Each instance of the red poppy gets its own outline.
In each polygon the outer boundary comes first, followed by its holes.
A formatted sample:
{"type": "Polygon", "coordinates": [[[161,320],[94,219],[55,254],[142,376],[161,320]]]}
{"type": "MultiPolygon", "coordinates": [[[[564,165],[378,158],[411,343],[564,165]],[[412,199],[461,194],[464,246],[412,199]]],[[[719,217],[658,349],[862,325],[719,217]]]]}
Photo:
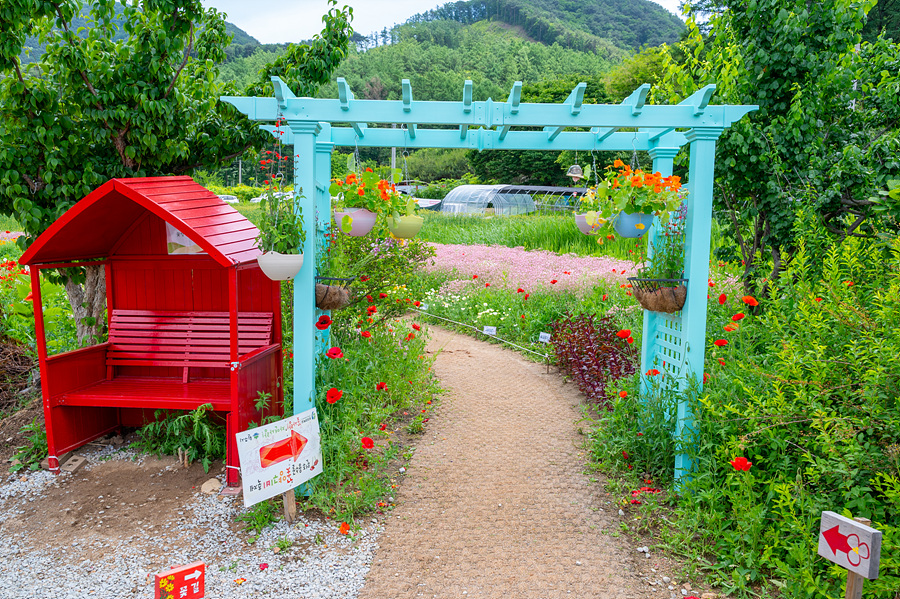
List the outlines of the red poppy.
{"type": "Polygon", "coordinates": [[[412,304],[416,307],[418,307],[422,304],[418,301],[416,301],[412,304]]]}
{"type": "Polygon", "coordinates": [[[627,392],[623,390],[624,391],[620,391],[618,395],[619,395],[620,398],[624,398],[627,397],[627,392]]]}
{"type": "Polygon", "coordinates": [[[715,287],[715,283],[711,280],[708,281],[708,286],[711,288],[715,287]]]}
{"type": "Polygon", "coordinates": [[[361,440],[362,446],[366,449],[372,449],[374,446],[374,442],[371,438],[367,437],[363,437],[361,440]]]}
{"type": "Polygon", "coordinates": [[[816,297],[815,300],[816,302],[820,302],[824,299],[820,297],[816,297]]]}
{"type": "Polygon", "coordinates": [[[368,315],[370,316],[376,313],[377,311],[377,307],[373,305],[368,307],[367,310],[368,315]]]}
{"type": "Polygon", "coordinates": [[[629,344],[633,344],[634,342],[634,341],[633,337],[629,336],[626,340],[627,343],[629,344]]]}
{"type": "Polygon", "coordinates": [[[376,386],[376,390],[381,391],[387,390],[387,384],[383,382],[379,382],[376,386]]]}
{"type": "Polygon", "coordinates": [[[844,281],[844,284],[849,287],[854,285],[854,283],[853,281],[847,280],[848,281],[844,281]]]}
{"type": "Polygon", "coordinates": [[[389,296],[385,293],[379,293],[379,297],[380,299],[384,299],[388,297],[389,296]]]}
{"type": "Polygon", "coordinates": [[[729,323],[723,327],[726,332],[732,332],[738,329],[739,328],[737,324],[733,323],[729,323]]]}
{"type": "Polygon", "coordinates": [[[709,375],[708,373],[704,373],[703,378],[703,383],[705,384],[707,383],[709,379],[709,375]]]}
{"type": "Polygon", "coordinates": [[[332,319],[327,315],[321,315],[318,320],[316,324],[316,328],[320,330],[324,330],[328,328],[332,323],[332,319]]]}
{"type": "Polygon", "coordinates": [[[326,356],[332,359],[337,359],[342,358],[344,354],[343,354],[342,350],[338,347],[332,347],[326,352],[326,356]]]}
{"type": "Polygon", "coordinates": [[[619,338],[625,339],[631,336],[631,330],[627,329],[621,329],[623,330],[619,330],[616,334],[619,338]]]}
{"type": "Polygon", "coordinates": [[[371,303],[372,302],[374,302],[374,300],[373,296],[369,295],[366,295],[366,299],[371,303]]]}
{"type": "Polygon", "coordinates": [[[475,273],[472,277],[473,280],[478,278],[478,275],[476,274],[475,273]]]}
{"type": "Polygon", "coordinates": [[[413,329],[417,331],[420,331],[421,329],[420,325],[413,323],[412,326],[413,329]]]}
{"type": "Polygon", "coordinates": [[[527,300],[530,296],[530,294],[525,294],[524,298],[523,299],[523,300],[527,300]]]}
{"type": "Polygon", "coordinates": [[[364,275],[362,276],[360,276],[359,280],[362,282],[367,282],[369,279],[369,277],[364,275]]]}
{"type": "Polygon", "coordinates": [[[630,456],[629,455],[626,451],[622,451],[622,455],[625,460],[628,460],[630,456]]]}
{"type": "Polygon", "coordinates": [[[740,456],[735,458],[729,462],[735,470],[740,471],[749,471],[752,465],[752,462],[750,462],[744,457],[740,456]]]}
{"type": "Polygon", "coordinates": [[[656,369],[651,369],[647,371],[646,375],[649,376],[655,376],[660,374],[660,371],[656,369]]]}
{"type": "Polygon", "coordinates": [[[719,365],[725,366],[725,361],[723,359],[719,358],[718,361],[721,364],[719,365]]]}
{"type": "Polygon", "coordinates": [[[527,317],[523,314],[519,316],[523,319],[524,319],[527,317]]]}
{"type": "Polygon", "coordinates": [[[371,338],[372,335],[370,331],[362,331],[361,334],[362,337],[367,338],[371,338]]]}
{"type": "Polygon", "coordinates": [[[571,272],[569,271],[563,271],[563,274],[570,275],[571,275],[571,272]]]}
{"type": "Polygon", "coordinates": [[[343,392],[335,388],[330,388],[326,394],[326,399],[327,403],[331,404],[335,403],[342,398],[343,392]]]}
{"type": "Polygon", "coordinates": [[[518,288],[517,291],[517,293],[524,293],[524,289],[520,288],[518,288]]]}
{"type": "Polygon", "coordinates": [[[718,301],[719,304],[722,305],[727,301],[727,295],[723,293],[719,296],[718,301]]]}
{"type": "Polygon", "coordinates": [[[742,301],[746,304],[750,306],[759,306],[758,301],[753,297],[748,295],[742,297],[742,301]]]}
{"type": "Polygon", "coordinates": [[[741,313],[738,313],[732,316],[732,320],[736,322],[739,321],[745,317],[745,314],[741,313]]]}
{"type": "Polygon", "coordinates": [[[382,431],[386,430],[387,426],[385,423],[383,423],[379,426],[379,430],[382,431]]]}
{"type": "Polygon", "coordinates": [[[556,284],[558,280],[554,279],[550,281],[550,284],[556,284]]]}
{"type": "Polygon", "coordinates": [[[489,287],[491,286],[490,283],[485,283],[485,287],[489,287]]]}
{"type": "Polygon", "coordinates": [[[339,529],[339,533],[343,535],[347,535],[349,533],[350,527],[348,523],[344,522],[340,525],[339,529]]]}
{"type": "Polygon", "coordinates": [[[406,337],[405,341],[410,341],[414,339],[415,338],[415,334],[413,333],[409,333],[406,337]]]}
{"type": "Polygon", "coordinates": [[[23,301],[33,301],[33,292],[30,291],[24,298],[23,301]]]}
{"type": "Polygon", "coordinates": [[[718,346],[719,347],[723,347],[728,344],[728,341],[723,339],[719,339],[715,341],[714,340],[714,345],[718,346]]]}

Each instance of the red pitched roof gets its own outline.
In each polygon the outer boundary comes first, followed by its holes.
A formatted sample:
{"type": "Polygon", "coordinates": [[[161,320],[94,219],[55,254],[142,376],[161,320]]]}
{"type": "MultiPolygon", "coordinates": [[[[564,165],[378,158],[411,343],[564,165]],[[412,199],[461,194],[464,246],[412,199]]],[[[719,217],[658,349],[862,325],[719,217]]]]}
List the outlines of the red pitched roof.
{"type": "Polygon", "coordinates": [[[91,193],[72,207],[35,240],[19,261],[24,264],[42,263],[108,257],[145,211],[151,212],[183,233],[202,248],[207,254],[224,267],[252,260],[261,254],[255,240],[259,231],[251,222],[213,193],[186,176],[112,179],[91,193]]]}

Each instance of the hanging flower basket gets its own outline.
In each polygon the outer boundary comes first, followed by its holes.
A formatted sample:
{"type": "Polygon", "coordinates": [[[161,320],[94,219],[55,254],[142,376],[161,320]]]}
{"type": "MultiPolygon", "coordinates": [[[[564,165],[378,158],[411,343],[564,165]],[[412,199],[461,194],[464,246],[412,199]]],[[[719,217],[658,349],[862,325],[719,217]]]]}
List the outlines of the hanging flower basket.
{"type": "Polygon", "coordinates": [[[687,290],[686,285],[688,279],[655,279],[631,277],[627,279],[631,284],[633,295],[644,309],[664,313],[673,313],[682,309],[685,303],[687,290]]]}
{"type": "Polygon", "coordinates": [[[623,211],[619,213],[613,220],[613,226],[616,232],[623,238],[640,238],[649,231],[650,226],[653,222],[654,214],[647,214],[640,212],[630,214],[623,211]]]}
{"type": "Polygon", "coordinates": [[[346,307],[352,303],[353,299],[351,293],[347,287],[355,278],[346,278],[316,277],[315,293],[316,301],[316,307],[322,310],[337,310],[346,307]],[[321,283],[318,281],[325,281],[329,283],[321,283]]]}
{"type": "Polygon", "coordinates": [[[585,213],[578,213],[574,214],[575,221],[576,225],[580,232],[586,235],[594,235],[599,234],[601,228],[606,223],[605,219],[601,218],[597,212],[589,212],[585,213]],[[588,217],[592,217],[589,222],[588,217]]]}
{"type": "Polygon", "coordinates": [[[414,237],[420,230],[424,222],[424,218],[414,215],[401,215],[398,220],[390,216],[387,219],[388,228],[393,236],[402,239],[409,239],[414,237]]]}
{"type": "Polygon", "coordinates": [[[296,276],[302,267],[304,258],[303,254],[283,254],[274,251],[270,251],[258,256],[257,261],[261,270],[269,279],[277,281],[291,280],[296,276]]]}
{"type": "Polygon", "coordinates": [[[348,235],[357,237],[366,235],[372,230],[376,222],[377,213],[364,208],[347,208],[343,210],[335,210],[334,215],[335,221],[339,229],[348,235]]]}

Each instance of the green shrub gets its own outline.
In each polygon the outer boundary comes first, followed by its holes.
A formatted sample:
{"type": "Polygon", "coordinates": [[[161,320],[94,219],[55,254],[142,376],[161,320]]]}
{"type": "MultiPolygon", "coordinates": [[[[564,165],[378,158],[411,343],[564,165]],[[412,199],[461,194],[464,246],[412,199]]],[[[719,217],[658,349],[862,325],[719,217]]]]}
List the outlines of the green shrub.
{"type": "Polygon", "coordinates": [[[10,467],[10,472],[15,472],[25,468],[34,471],[39,470],[41,460],[48,456],[48,448],[46,434],[41,424],[38,424],[35,418],[31,423],[24,426],[20,429],[20,433],[25,434],[26,445],[18,447],[13,457],[20,462],[10,467]]]}
{"type": "Polygon", "coordinates": [[[207,473],[212,460],[224,460],[226,441],[224,424],[211,419],[213,404],[204,404],[189,412],[172,412],[158,409],[155,413],[157,420],[147,424],[138,431],[139,439],[137,446],[149,452],[159,455],[175,455],[179,450],[184,451],[190,461],[200,460],[207,473]]]}
{"type": "Polygon", "coordinates": [[[809,280],[810,260],[802,246],[786,272],[756,310],[731,297],[722,306],[711,300],[707,368],[709,381],[702,392],[685,396],[696,417],[693,435],[669,443],[665,437],[674,433],[675,396],[637,399],[638,376],[595,433],[593,448],[596,459],[610,469],[622,469],[624,451],[635,473],[650,473],[660,481],[670,480],[677,444],[683,444],[696,466],[675,506],[677,519],[662,521],[665,541],[694,558],[711,580],[726,591],[749,595],[761,586],[778,587],[787,598],[838,596],[846,572],[816,556],[818,525],[822,510],[869,518],[884,533],[880,578],[866,584],[867,596],[894,599],[900,584],[900,359],[900,240],[888,247],[850,237],[824,254],[820,280],[809,280]],[[749,471],[737,471],[729,462],[743,456],[753,464],[749,471]],[[716,333],[737,314],[737,331],[716,333]],[[722,348],[711,344],[718,336],[730,342],[722,348]]]}
{"type": "Polygon", "coordinates": [[[209,185],[206,187],[216,195],[232,195],[237,197],[241,203],[249,202],[251,199],[262,196],[265,191],[265,187],[258,187],[242,185],[227,187],[215,185],[209,185]]]}

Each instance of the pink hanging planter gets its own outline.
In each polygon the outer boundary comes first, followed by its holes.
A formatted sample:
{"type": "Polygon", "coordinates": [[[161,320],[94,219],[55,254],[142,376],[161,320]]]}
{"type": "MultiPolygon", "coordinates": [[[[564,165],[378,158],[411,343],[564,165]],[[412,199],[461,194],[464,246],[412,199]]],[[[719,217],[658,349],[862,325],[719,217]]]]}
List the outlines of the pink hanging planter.
{"type": "Polygon", "coordinates": [[[345,210],[334,210],[334,216],[337,228],[348,235],[357,237],[366,235],[373,229],[377,218],[377,213],[372,212],[367,209],[361,208],[346,208],[345,210]]]}

